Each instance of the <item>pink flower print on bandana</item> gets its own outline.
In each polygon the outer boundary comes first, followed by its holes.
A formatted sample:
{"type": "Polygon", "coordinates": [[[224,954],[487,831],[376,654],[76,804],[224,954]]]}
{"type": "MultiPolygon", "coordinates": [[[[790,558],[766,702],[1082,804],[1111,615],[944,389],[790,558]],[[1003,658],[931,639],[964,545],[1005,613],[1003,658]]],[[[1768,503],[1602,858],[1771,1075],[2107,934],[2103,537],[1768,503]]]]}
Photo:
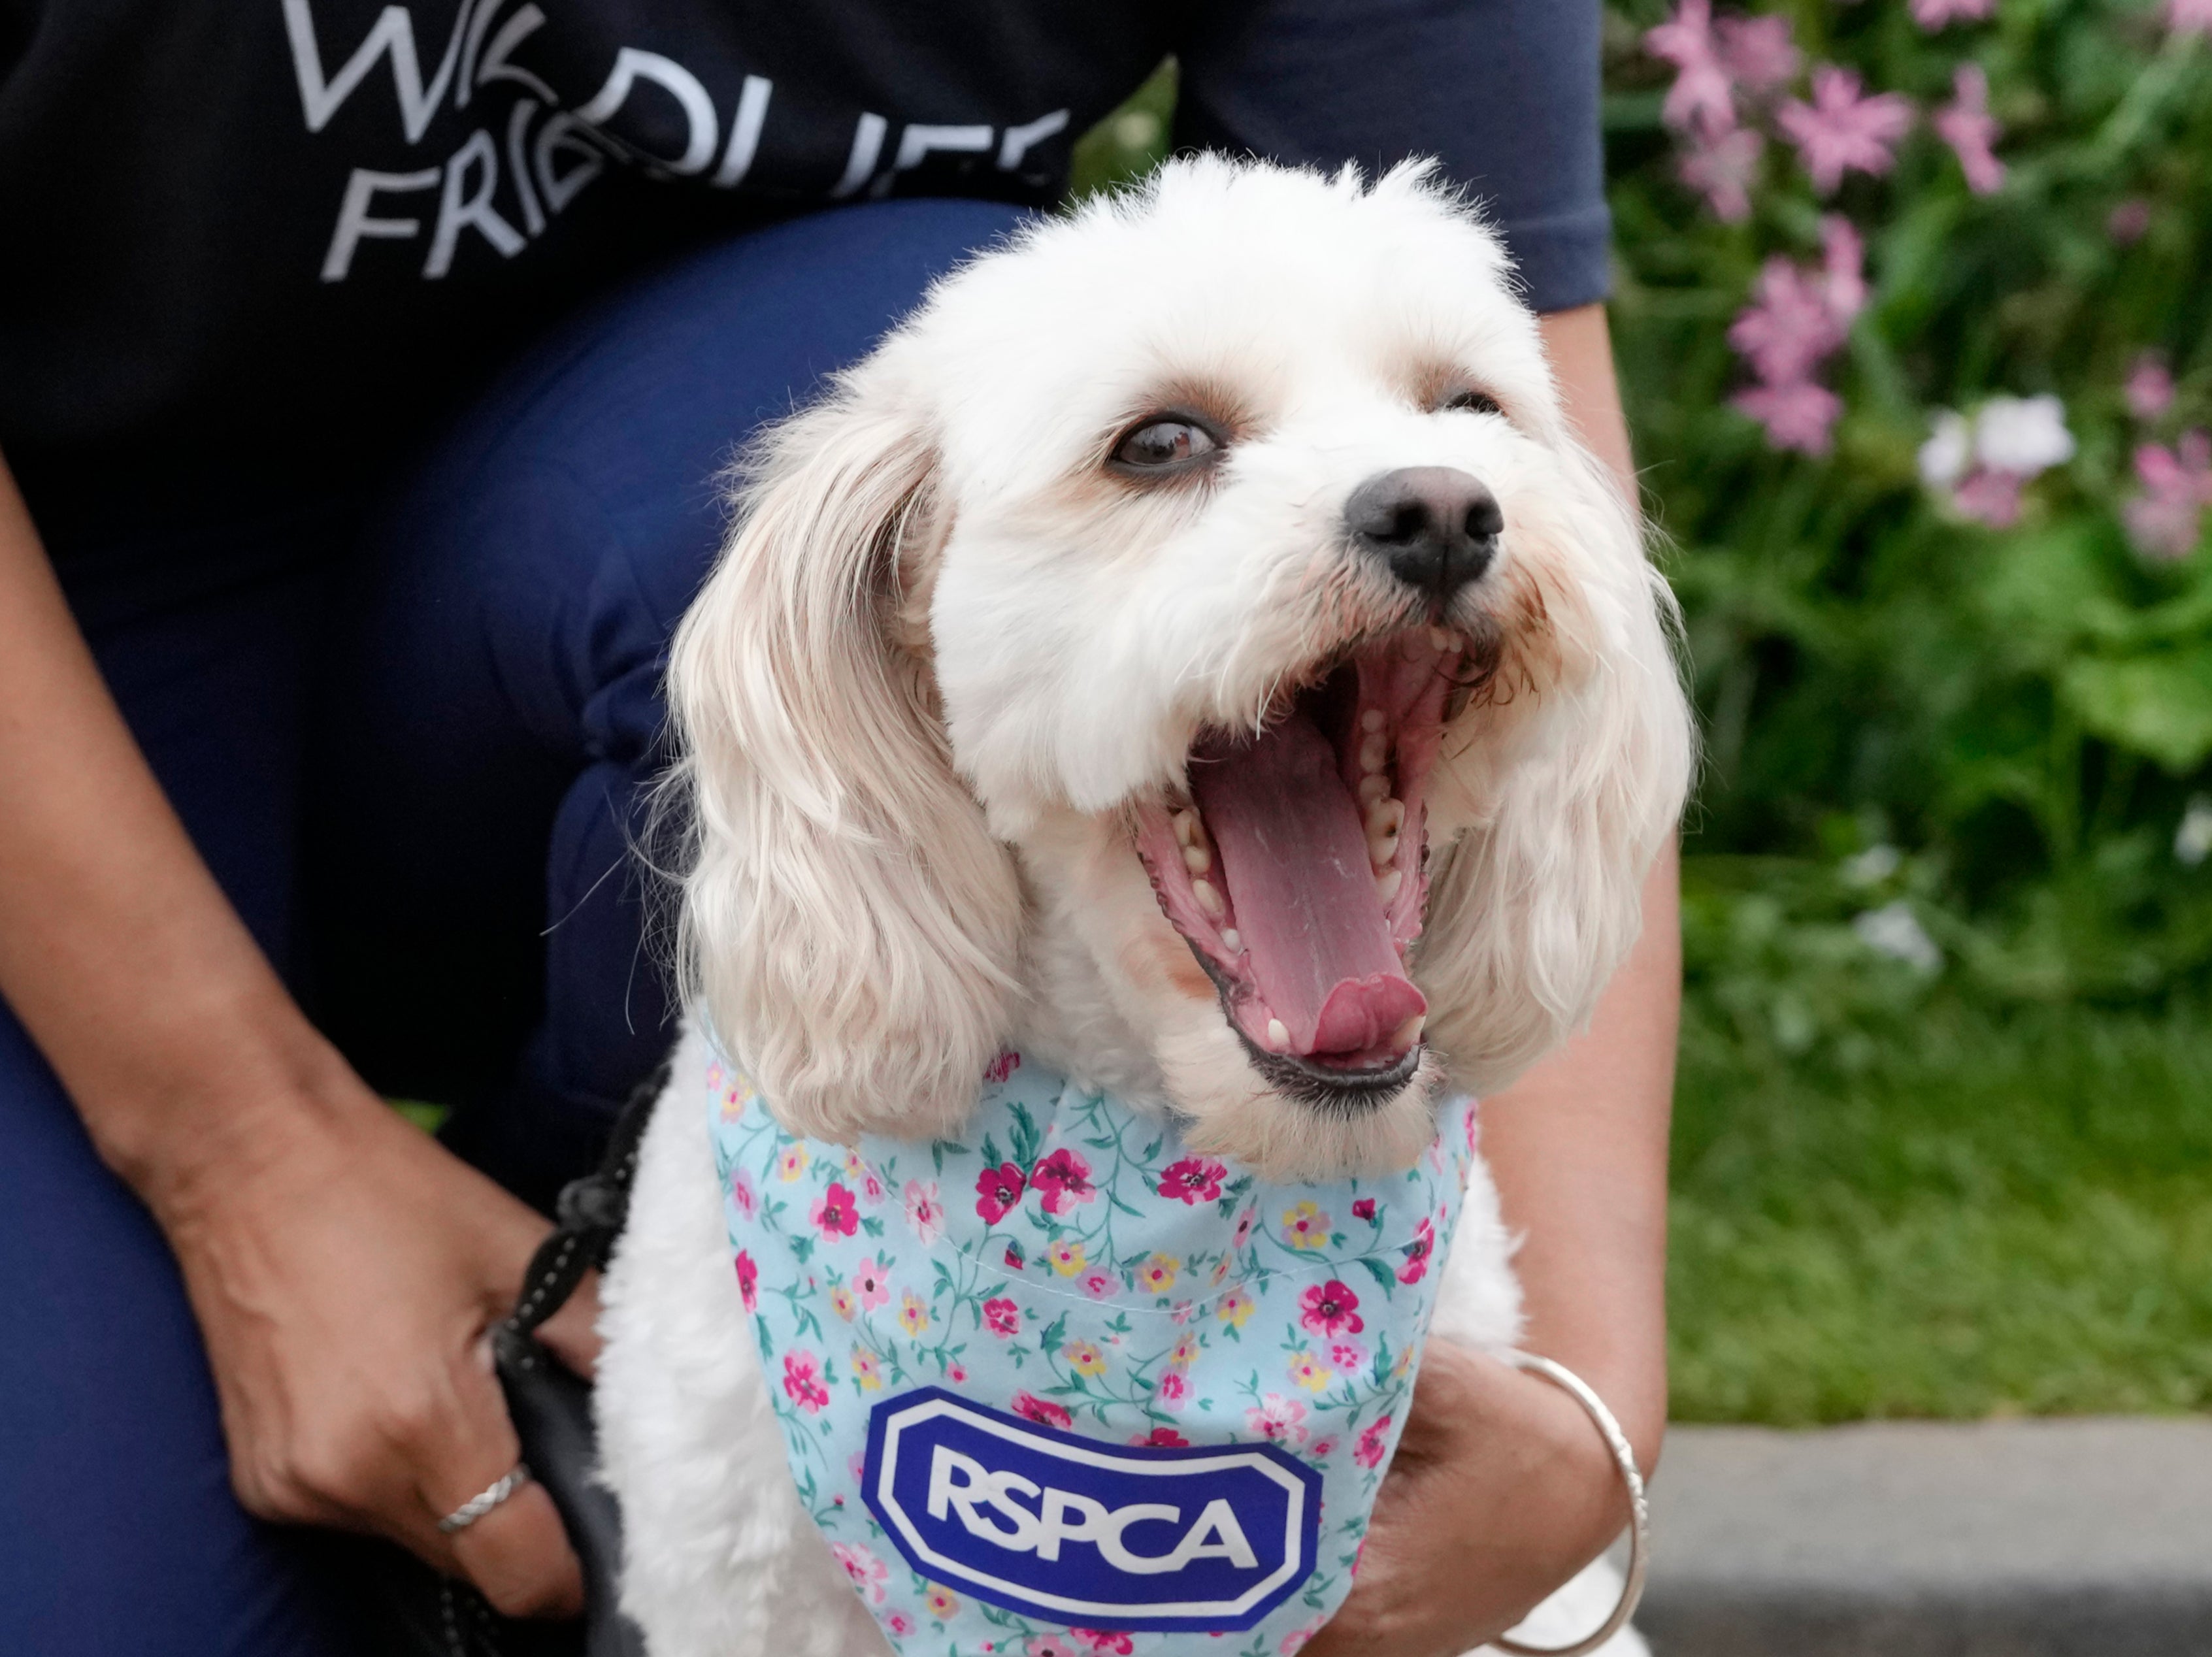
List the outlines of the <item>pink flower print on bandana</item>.
{"type": "MultiPolygon", "coordinates": [[[[1268,1186],[1232,1164],[1191,1152],[1170,1126],[1003,1054],[959,1140],[830,1147],[785,1135],[755,1095],[732,1114],[718,1097],[708,1112],[744,1315],[763,1359],[793,1476],[817,1525],[899,1657],[1156,1657],[1190,1635],[1164,1630],[1144,1606],[1231,1602],[1189,1599],[1190,1569],[1239,1569],[1214,1520],[1196,1524],[1216,1460],[1160,1464],[1117,1495],[1034,1460],[1089,1444],[1125,1458],[1274,1456],[1310,1480],[1318,1530],[1280,1599],[1190,1630],[1234,1635],[1220,1657],[1265,1657],[1340,1604],[1409,1398],[1439,1274],[1428,1269],[1454,1224],[1474,1146],[1467,1101],[1443,1107],[1431,1150],[1404,1174],[1311,1186],[1268,1186]],[[1120,1615],[1058,1613],[1027,1593],[1050,1586],[1060,1558],[1120,1582],[1120,1615]],[[1121,1575],[1091,1539],[1129,1502],[1172,1508],[1176,1522],[1127,1520],[1125,1557],[1170,1558],[1179,1546],[1200,1550],[1172,1571],[1121,1575]],[[943,1401],[1035,1438],[994,1465],[995,1437],[959,1439],[923,1421],[943,1401]],[[972,1529],[957,1497],[1000,1471],[1037,1486],[1009,1521],[971,1496],[972,1529]],[[871,1421],[923,1422],[908,1460],[879,1467],[869,1459],[871,1421]],[[887,1525],[895,1510],[958,1544],[940,1564],[887,1525]],[[885,1508],[890,1466],[913,1467],[906,1508],[885,1508]],[[1040,1546],[1049,1490],[1056,1555],[1040,1546]],[[931,1478],[944,1496],[929,1519],[931,1478]]],[[[1296,1540],[1279,1523],[1243,1539],[1262,1554],[1296,1540]]]]}

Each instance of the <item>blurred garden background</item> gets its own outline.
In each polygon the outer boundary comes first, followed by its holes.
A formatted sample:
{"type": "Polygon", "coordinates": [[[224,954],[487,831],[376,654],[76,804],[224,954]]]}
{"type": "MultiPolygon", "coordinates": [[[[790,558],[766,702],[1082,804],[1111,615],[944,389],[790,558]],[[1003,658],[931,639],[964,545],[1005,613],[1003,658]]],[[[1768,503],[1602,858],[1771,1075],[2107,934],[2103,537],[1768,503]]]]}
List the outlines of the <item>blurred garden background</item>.
{"type": "MultiPolygon", "coordinates": [[[[1646,501],[1685,610],[1708,756],[1684,847],[1687,999],[1676,1118],[1671,1290],[1676,1418],[1774,1423],[2212,1407],[2212,0],[1887,0],[1713,8],[1698,0],[1617,0],[1607,9],[1605,110],[1616,249],[1612,321],[1646,501]]],[[[1172,130],[1173,64],[1083,143],[1079,185],[1103,188],[1151,165],[1172,130]]]]}

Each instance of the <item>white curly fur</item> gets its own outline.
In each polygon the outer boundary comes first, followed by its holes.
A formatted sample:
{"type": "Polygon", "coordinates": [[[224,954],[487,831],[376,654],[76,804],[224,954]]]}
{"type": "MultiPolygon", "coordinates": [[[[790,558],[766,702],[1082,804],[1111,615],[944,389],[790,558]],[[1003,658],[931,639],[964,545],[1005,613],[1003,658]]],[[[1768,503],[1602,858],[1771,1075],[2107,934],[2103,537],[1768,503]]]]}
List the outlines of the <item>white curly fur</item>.
{"type": "MultiPolygon", "coordinates": [[[[989,1055],[1010,1041],[1140,1109],[1176,1113],[1191,1143],[1280,1180],[1406,1165],[1426,1141],[1439,1087],[1494,1091],[1580,1026],[1638,933],[1642,881],[1679,816],[1691,768],[1690,725],[1670,647],[1671,601],[1644,557],[1631,508],[1575,437],[1496,239],[1416,166],[1366,182],[1202,158],[1173,164],[1144,188],[1038,226],[946,278],[880,349],[760,447],[726,552],[678,633],[669,688],[684,756],[672,787],[694,837],[680,924],[690,998],[795,1131],[847,1141],[866,1131],[926,1138],[959,1123],[989,1055]],[[1452,720],[1428,793],[1433,879],[1413,975],[1428,998],[1431,1054],[1401,1094],[1362,1117],[1308,1109],[1261,1077],[1157,902],[1129,838],[1132,806],[1178,787],[1200,731],[1257,727],[1297,674],[1348,641],[1408,624],[1406,592],[1351,548],[1340,525],[1349,493],[1376,472],[1419,464],[1472,472],[1495,494],[1506,521],[1495,561],[1446,619],[1498,645],[1493,688],[1452,720]],[[1237,436],[1210,488],[1147,493],[1110,486],[1101,464],[1129,421],[1194,390],[1237,410],[1237,436]],[[1424,393],[1443,374],[1480,387],[1506,418],[1440,417],[1424,393]]],[[[796,1502],[729,1268],[705,1141],[704,1042],[690,1036],[645,1149],[630,1224],[608,1280],[599,1403],[606,1469],[629,1527],[624,1598],[658,1657],[879,1654],[882,1641],[796,1502]]],[[[1480,1166],[1445,1272],[1437,1332],[1494,1350],[1514,1340],[1520,1304],[1494,1192],[1480,1166]]],[[[1541,1608],[1530,1630],[1601,1616],[1612,1580],[1600,1564],[1541,1608]]]]}

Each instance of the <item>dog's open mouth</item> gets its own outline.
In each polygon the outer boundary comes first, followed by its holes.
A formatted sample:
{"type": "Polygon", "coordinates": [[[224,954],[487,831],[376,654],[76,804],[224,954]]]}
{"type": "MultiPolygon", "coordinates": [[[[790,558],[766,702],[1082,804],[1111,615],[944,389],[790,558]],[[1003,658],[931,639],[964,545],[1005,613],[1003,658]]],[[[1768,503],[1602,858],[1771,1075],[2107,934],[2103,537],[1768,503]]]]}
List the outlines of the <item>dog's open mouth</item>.
{"type": "Polygon", "coordinates": [[[1263,1074],[1291,1093],[1342,1108],[1396,1093],[1414,1075],[1427,1004],[1406,972],[1405,955],[1419,932],[1425,900],[1425,793],[1463,658],[1460,636],[1429,627],[1395,635],[1362,650],[1304,689],[1257,735],[1204,737],[1188,758],[1189,794],[1140,810],[1137,843],[1164,912],[1215,980],[1227,1016],[1263,1074]]]}

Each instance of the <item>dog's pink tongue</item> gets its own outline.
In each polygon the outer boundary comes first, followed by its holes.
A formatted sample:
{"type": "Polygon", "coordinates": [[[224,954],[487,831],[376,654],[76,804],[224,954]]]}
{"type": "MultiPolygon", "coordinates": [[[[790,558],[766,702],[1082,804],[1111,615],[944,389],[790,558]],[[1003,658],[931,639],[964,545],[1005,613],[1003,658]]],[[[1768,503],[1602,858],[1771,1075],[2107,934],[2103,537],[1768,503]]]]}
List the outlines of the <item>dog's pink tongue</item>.
{"type": "Polygon", "coordinates": [[[1310,719],[1293,715],[1249,744],[1210,747],[1195,756],[1189,773],[1194,796],[1218,853],[1237,929],[1261,998],[1288,1030],[1292,1054],[1346,1057],[1382,1047],[1407,1020],[1425,1011],[1425,1000],[1403,973],[1376,891],[1358,804],[1341,780],[1334,748],[1310,719]]]}

